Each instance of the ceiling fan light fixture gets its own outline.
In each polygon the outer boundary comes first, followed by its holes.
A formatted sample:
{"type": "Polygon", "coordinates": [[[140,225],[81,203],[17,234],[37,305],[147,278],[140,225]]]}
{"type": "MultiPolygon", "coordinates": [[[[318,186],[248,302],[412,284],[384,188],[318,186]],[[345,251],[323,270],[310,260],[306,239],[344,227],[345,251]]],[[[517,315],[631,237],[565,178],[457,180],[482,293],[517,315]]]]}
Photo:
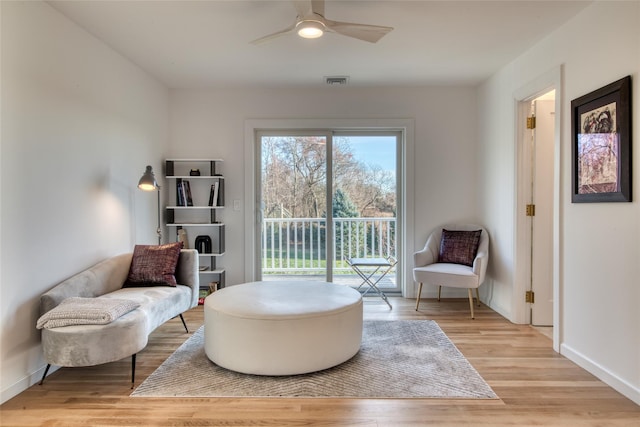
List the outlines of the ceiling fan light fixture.
{"type": "Polygon", "coordinates": [[[301,37],[310,39],[322,37],[325,32],[331,32],[340,35],[372,43],[376,43],[384,36],[394,29],[391,27],[345,22],[329,20],[324,17],[325,4],[326,0],[292,0],[297,13],[294,23],[284,29],[252,41],[251,44],[260,44],[271,40],[275,38],[295,32],[301,37]]]}
{"type": "Polygon", "coordinates": [[[296,26],[297,32],[300,37],[312,39],[321,37],[323,35],[326,28],[322,22],[314,20],[301,20],[296,26]]]}

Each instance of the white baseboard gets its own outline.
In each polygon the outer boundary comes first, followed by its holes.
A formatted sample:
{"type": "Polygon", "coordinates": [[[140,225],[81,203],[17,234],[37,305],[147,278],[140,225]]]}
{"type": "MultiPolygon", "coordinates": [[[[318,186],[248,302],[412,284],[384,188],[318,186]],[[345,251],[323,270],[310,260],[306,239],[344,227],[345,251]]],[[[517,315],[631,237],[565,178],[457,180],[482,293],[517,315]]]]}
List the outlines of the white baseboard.
{"type": "Polygon", "coordinates": [[[560,353],[564,356],[592,374],[605,383],[638,405],[640,405],[640,388],[636,387],[583,355],[565,344],[560,345],[560,353]]]}
{"type": "MultiPolygon", "coordinates": [[[[513,322],[513,320],[509,317],[511,316],[511,312],[510,310],[496,304],[492,302],[485,303],[486,305],[494,311],[501,315],[503,317],[511,322],[513,322]]],[[[481,300],[482,302],[482,298],[481,296],[481,300]]]]}
{"type": "MultiPolygon", "coordinates": [[[[2,404],[24,391],[30,387],[40,382],[44,373],[45,367],[41,367],[41,368],[4,389],[0,393],[0,404],[2,404]]],[[[56,366],[51,366],[48,375],[58,370],[60,368],[56,366]]]]}

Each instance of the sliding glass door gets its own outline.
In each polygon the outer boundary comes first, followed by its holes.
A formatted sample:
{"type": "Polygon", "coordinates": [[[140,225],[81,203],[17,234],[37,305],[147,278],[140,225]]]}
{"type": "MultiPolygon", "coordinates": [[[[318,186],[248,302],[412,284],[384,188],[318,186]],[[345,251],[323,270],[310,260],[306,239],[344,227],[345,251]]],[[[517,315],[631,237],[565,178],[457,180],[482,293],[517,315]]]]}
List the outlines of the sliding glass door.
{"type": "MultiPolygon", "coordinates": [[[[261,280],[280,280],[285,279],[330,281],[355,286],[360,284],[359,278],[346,262],[347,258],[358,257],[370,258],[385,257],[397,257],[398,203],[398,171],[401,134],[397,132],[270,132],[258,132],[256,151],[258,161],[260,221],[260,241],[258,246],[260,265],[257,275],[261,280]]],[[[387,291],[399,290],[395,269],[378,284],[387,291]]]]}

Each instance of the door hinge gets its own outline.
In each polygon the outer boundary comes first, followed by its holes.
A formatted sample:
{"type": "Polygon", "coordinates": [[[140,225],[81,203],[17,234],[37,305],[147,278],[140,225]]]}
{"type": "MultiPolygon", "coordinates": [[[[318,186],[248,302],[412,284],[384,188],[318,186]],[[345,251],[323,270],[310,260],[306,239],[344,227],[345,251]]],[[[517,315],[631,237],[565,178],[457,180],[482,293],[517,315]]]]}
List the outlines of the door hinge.
{"type": "Polygon", "coordinates": [[[527,121],[526,123],[527,129],[535,129],[536,125],[536,119],[535,115],[531,115],[533,116],[527,117],[527,121]]]}
{"type": "Polygon", "coordinates": [[[526,291],[525,298],[526,303],[534,303],[535,301],[535,296],[534,291],[526,291]]]}
{"type": "Polygon", "coordinates": [[[526,206],[526,216],[535,216],[535,204],[529,204],[527,205],[526,206]]]}

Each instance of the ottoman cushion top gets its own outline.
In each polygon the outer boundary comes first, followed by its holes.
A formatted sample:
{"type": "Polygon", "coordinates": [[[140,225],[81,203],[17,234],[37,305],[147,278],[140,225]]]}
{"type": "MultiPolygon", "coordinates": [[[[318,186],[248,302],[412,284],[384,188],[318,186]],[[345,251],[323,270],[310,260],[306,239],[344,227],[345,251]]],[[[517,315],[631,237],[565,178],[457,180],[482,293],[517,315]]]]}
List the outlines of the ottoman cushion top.
{"type": "Polygon", "coordinates": [[[323,316],[332,313],[340,313],[361,302],[361,293],[347,286],[323,282],[301,281],[274,281],[272,282],[253,282],[227,287],[213,293],[206,300],[205,304],[216,311],[239,318],[285,320],[295,318],[305,318],[323,316]]]}

